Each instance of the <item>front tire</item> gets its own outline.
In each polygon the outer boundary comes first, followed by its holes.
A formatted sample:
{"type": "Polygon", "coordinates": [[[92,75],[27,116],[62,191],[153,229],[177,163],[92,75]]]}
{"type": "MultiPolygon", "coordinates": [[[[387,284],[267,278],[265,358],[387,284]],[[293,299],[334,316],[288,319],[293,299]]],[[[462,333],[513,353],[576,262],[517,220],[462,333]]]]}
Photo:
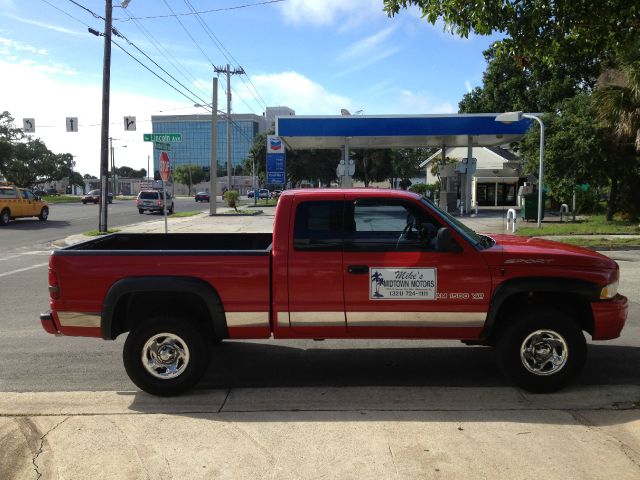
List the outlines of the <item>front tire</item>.
{"type": "Polygon", "coordinates": [[[496,351],[498,363],[504,374],[517,385],[524,389],[532,392],[543,393],[557,391],[572,382],[582,369],[586,361],[587,349],[584,335],[574,319],[552,307],[539,307],[523,313],[502,331],[496,343],[496,351]]]}
{"type": "Polygon", "coordinates": [[[143,214],[144,212],[144,210],[142,209],[138,209],[139,214],[143,214]]]}
{"type": "Polygon", "coordinates": [[[145,320],[129,333],[124,345],[123,354],[124,366],[130,379],[143,391],[157,396],[174,396],[185,392],[195,386],[204,374],[210,360],[210,344],[202,328],[186,319],[161,316],[145,320]]]}
{"type": "Polygon", "coordinates": [[[48,218],[49,213],[49,209],[47,207],[43,207],[38,217],[40,221],[46,221],[48,218]]]}

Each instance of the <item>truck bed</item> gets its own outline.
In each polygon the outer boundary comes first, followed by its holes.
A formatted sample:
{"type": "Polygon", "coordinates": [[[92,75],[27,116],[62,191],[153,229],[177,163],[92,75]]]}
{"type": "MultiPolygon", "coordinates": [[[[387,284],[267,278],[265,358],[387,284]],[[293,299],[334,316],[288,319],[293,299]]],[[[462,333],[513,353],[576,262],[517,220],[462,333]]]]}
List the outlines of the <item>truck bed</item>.
{"type": "Polygon", "coordinates": [[[54,256],[67,253],[73,255],[83,252],[89,253],[99,251],[135,252],[143,255],[146,251],[155,254],[161,251],[181,253],[214,251],[218,253],[241,254],[268,254],[271,248],[272,238],[272,233],[223,233],[205,234],[193,233],[159,234],[146,233],[140,234],[119,233],[108,235],[66,247],[60,250],[55,251],[54,256]]]}

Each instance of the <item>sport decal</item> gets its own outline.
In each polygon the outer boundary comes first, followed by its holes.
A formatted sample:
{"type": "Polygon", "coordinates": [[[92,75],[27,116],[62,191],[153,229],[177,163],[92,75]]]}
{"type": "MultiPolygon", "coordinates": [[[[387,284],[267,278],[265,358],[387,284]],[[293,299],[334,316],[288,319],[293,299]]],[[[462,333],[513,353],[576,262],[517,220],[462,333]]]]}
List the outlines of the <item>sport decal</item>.
{"type": "Polygon", "coordinates": [[[369,271],[370,283],[369,300],[435,300],[437,289],[437,270],[434,268],[375,268],[371,267],[369,271]]]}

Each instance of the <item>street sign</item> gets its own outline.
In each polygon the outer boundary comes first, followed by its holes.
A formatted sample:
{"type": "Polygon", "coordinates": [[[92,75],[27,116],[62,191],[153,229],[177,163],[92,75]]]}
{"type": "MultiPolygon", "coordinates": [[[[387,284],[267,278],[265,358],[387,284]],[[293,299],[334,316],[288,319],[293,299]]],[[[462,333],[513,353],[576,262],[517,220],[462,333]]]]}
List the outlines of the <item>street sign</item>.
{"type": "Polygon", "coordinates": [[[134,116],[125,116],[123,117],[124,121],[124,130],[127,131],[136,131],[136,117],[134,116]]]}
{"type": "Polygon", "coordinates": [[[159,172],[161,177],[164,182],[167,182],[169,178],[171,169],[169,155],[164,151],[160,153],[159,164],[159,172]]]}
{"type": "Polygon", "coordinates": [[[171,151],[171,145],[170,143],[158,142],[154,142],[154,149],[164,151],[171,151]]]}
{"type": "Polygon", "coordinates": [[[23,132],[26,133],[34,133],[35,131],[35,118],[23,118],[23,132]]]}
{"type": "Polygon", "coordinates": [[[69,132],[78,132],[78,117],[66,117],[66,131],[69,132]]]}
{"type": "Polygon", "coordinates": [[[143,140],[149,142],[182,142],[182,137],[180,133],[176,133],[156,134],[151,133],[149,134],[145,133],[143,136],[143,140]]]}

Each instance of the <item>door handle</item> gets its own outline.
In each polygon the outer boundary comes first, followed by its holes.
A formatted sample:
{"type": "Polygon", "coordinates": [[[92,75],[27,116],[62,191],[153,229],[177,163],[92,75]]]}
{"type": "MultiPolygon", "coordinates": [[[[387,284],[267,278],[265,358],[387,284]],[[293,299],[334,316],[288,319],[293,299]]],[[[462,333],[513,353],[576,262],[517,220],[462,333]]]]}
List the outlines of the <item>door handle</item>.
{"type": "Polygon", "coordinates": [[[366,265],[349,265],[348,268],[348,273],[355,274],[367,274],[369,269],[370,268],[366,265]]]}

